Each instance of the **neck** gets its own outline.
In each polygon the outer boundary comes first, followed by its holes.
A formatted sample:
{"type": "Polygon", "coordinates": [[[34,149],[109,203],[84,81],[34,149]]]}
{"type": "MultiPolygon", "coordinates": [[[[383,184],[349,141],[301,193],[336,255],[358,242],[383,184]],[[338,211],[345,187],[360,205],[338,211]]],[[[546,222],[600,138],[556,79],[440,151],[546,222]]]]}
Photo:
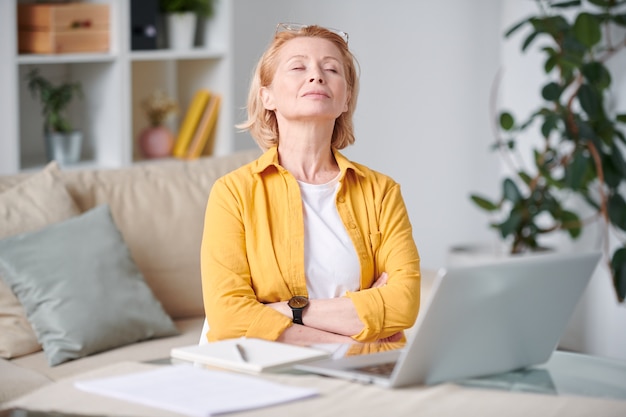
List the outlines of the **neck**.
{"type": "Polygon", "coordinates": [[[281,130],[278,149],[279,162],[286,169],[298,180],[313,184],[323,184],[328,182],[338,175],[339,169],[332,152],[331,146],[332,130],[335,126],[303,126],[299,129],[294,129],[291,124],[292,129],[281,130]]]}

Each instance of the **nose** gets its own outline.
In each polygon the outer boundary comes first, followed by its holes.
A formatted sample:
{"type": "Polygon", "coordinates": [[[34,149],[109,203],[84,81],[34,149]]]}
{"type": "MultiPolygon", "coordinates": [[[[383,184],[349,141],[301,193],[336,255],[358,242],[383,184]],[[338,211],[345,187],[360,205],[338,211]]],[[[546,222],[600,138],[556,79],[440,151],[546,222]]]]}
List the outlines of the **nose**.
{"type": "Polygon", "coordinates": [[[318,67],[319,66],[315,66],[311,68],[309,82],[312,83],[318,82],[316,83],[322,84],[324,83],[323,72],[322,68],[318,67]]]}

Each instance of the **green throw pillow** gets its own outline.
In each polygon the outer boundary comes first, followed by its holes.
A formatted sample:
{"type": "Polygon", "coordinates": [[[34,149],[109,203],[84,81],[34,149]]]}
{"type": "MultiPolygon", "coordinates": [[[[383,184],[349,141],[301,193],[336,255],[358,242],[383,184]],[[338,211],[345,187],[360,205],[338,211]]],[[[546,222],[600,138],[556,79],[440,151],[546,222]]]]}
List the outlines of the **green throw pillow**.
{"type": "Polygon", "coordinates": [[[0,274],[21,303],[51,366],[94,353],[151,338],[177,335],[178,331],[144,280],[111,216],[108,205],[102,205],[80,215],[37,231],[26,233],[0,240],[0,274]]]}

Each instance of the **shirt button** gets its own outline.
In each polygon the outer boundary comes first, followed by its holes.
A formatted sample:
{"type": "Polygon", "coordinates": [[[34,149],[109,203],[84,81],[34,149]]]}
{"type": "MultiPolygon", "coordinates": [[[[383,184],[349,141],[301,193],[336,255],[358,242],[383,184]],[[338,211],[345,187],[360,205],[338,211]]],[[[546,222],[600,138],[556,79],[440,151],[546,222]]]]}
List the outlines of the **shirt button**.
{"type": "Polygon", "coordinates": [[[356,229],[356,227],[357,227],[355,223],[350,223],[349,227],[352,229],[356,229]]]}
{"type": "Polygon", "coordinates": [[[344,203],[345,201],[344,197],[338,197],[337,201],[340,203],[344,203]]]}

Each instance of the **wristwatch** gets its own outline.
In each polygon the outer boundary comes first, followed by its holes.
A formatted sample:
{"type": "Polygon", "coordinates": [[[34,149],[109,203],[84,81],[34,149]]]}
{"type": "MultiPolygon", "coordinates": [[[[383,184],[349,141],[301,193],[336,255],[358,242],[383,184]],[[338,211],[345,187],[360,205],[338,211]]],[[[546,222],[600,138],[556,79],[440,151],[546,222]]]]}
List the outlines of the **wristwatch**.
{"type": "Polygon", "coordinates": [[[288,301],[288,305],[291,309],[293,314],[293,323],[303,325],[302,314],[305,308],[309,305],[309,301],[307,297],[301,296],[294,296],[288,301]]]}

